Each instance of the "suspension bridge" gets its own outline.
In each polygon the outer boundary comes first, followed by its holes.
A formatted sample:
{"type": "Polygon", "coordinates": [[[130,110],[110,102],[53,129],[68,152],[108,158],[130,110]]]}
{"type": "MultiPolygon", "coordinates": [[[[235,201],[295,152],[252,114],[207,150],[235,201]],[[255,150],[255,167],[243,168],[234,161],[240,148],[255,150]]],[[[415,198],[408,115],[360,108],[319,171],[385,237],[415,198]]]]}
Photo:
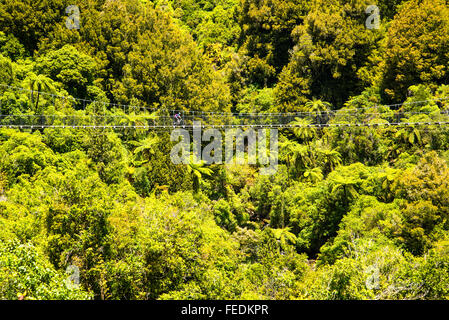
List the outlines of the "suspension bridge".
{"type": "Polygon", "coordinates": [[[280,129],[289,128],[364,127],[385,127],[444,126],[449,124],[449,97],[445,97],[399,104],[387,105],[377,105],[361,108],[344,108],[337,110],[322,110],[307,112],[295,112],[273,113],[267,112],[245,113],[216,112],[156,109],[133,105],[128,105],[63,96],[50,93],[2,84],[0,84],[0,127],[6,128],[29,129],[60,128],[126,129],[157,130],[180,128],[191,129],[195,127],[223,129],[234,128],[275,128],[280,129]],[[40,110],[46,110],[41,115],[40,110]]]}

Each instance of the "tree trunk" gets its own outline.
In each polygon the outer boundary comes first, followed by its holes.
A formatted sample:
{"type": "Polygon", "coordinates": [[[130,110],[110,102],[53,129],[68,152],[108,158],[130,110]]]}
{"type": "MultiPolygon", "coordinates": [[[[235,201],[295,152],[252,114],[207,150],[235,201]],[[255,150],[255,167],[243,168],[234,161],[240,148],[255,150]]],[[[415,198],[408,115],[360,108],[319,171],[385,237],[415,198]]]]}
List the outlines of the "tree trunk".
{"type": "Polygon", "coordinates": [[[36,112],[38,109],[39,97],[40,95],[38,91],[36,102],[35,108],[36,112]]]}

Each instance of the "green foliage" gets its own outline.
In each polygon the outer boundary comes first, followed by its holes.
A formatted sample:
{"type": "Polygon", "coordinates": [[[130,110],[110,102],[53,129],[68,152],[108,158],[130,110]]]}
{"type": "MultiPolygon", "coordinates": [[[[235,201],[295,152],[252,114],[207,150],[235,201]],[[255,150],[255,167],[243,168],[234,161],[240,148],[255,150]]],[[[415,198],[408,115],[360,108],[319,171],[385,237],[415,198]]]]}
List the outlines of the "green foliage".
{"type": "Polygon", "coordinates": [[[26,54],[25,49],[18,39],[11,34],[5,35],[5,33],[4,32],[0,32],[0,50],[1,54],[10,58],[14,61],[18,60],[20,58],[24,58],[26,54]]]}
{"type": "Polygon", "coordinates": [[[88,97],[87,86],[93,85],[94,81],[98,82],[101,81],[95,60],[88,55],[78,51],[74,46],[66,45],[58,50],[48,52],[46,55],[37,59],[36,68],[39,72],[47,75],[53,79],[63,84],[65,89],[72,95],[78,97],[88,97]]]}
{"type": "Polygon", "coordinates": [[[38,48],[39,41],[43,38],[47,36],[50,31],[54,29],[57,23],[63,24],[63,19],[61,15],[69,1],[57,0],[48,0],[41,2],[37,5],[31,0],[23,1],[2,1],[0,4],[0,28],[3,33],[12,35],[19,40],[22,45],[31,53],[38,48]]]}
{"type": "Polygon", "coordinates": [[[83,26],[77,33],[67,29],[63,24],[57,25],[55,31],[41,44],[50,59],[66,58],[54,66],[45,66],[45,58],[43,67],[54,73],[67,83],[78,79],[75,89],[84,86],[95,77],[95,85],[100,85],[108,94],[121,103],[130,103],[134,98],[153,108],[204,110],[229,110],[229,91],[222,76],[213,70],[209,60],[203,55],[190,35],[174,22],[168,12],[150,3],[146,4],[138,0],[127,0],[120,2],[98,2],[96,7],[87,3],[80,5],[80,10],[83,14],[83,26]],[[60,71],[63,66],[69,67],[70,64],[76,64],[76,68],[60,71]],[[77,48],[80,52],[71,50],[67,43],[77,48]],[[92,70],[101,70],[100,74],[95,74],[92,70]],[[62,48],[54,53],[54,48],[62,48]]]}
{"type": "Polygon", "coordinates": [[[53,267],[37,249],[37,248],[29,244],[22,244],[17,241],[0,242],[0,294],[3,299],[16,300],[16,299],[39,300],[46,299],[57,300],[74,299],[78,300],[91,298],[91,294],[76,288],[66,285],[68,276],[61,272],[57,272],[53,267]]]}
{"type": "Polygon", "coordinates": [[[250,57],[248,62],[249,76],[251,82],[260,86],[272,84],[276,75],[288,61],[288,52],[293,46],[293,42],[290,34],[297,24],[302,22],[307,6],[307,1],[297,0],[280,1],[274,0],[264,1],[242,0],[240,6],[240,23],[242,31],[240,37],[241,49],[244,54],[250,57]]]}
{"type": "Polygon", "coordinates": [[[12,64],[10,60],[6,57],[0,54],[0,76],[4,83],[9,84],[12,82],[14,74],[13,73],[12,64]]]}
{"type": "Polygon", "coordinates": [[[398,14],[392,22],[388,31],[386,49],[384,60],[385,69],[381,87],[387,96],[393,101],[401,101],[406,97],[408,88],[418,82],[428,84],[442,84],[447,78],[447,69],[448,59],[444,49],[448,41],[449,15],[449,7],[445,1],[415,1],[407,1],[401,8],[398,14]]]}
{"type": "Polygon", "coordinates": [[[0,1],[0,126],[9,123],[7,115],[16,114],[19,124],[33,114],[68,115],[99,128],[0,129],[0,299],[444,299],[448,299],[449,161],[449,135],[446,126],[314,127],[310,124],[330,119],[330,123],[386,124],[390,122],[426,122],[443,120],[449,106],[447,35],[449,12],[445,1],[378,1],[381,18],[380,30],[365,28],[367,1],[246,0],[114,1],[91,0],[80,3],[81,29],[71,31],[65,27],[67,0],[46,0],[36,3],[26,0],[0,1]],[[173,144],[167,131],[138,129],[157,119],[157,112],[169,110],[262,113],[274,118],[278,112],[311,112],[314,117],[304,118],[301,113],[290,114],[290,128],[279,129],[279,164],[275,175],[260,175],[257,165],[208,165],[201,161],[175,165],[169,157],[173,144]],[[118,117],[123,128],[113,130],[101,127],[103,116],[118,117]],[[79,268],[79,286],[69,282],[68,268],[79,268]],[[390,101],[406,104],[385,107],[390,101]],[[393,120],[396,109],[404,113],[393,120]],[[74,103],[71,97],[88,99],[74,103]]]}
{"type": "Polygon", "coordinates": [[[32,176],[44,168],[53,164],[55,159],[54,154],[51,150],[48,149],[37,134],[31,135],[27,133],[16,132],[13,130],[2,130],[0,138],[2,141],[1,148],[4,155],[1,160],[0,164],[2,171],[8,179],[9,183],[14,183],[19,176],[24,175],[28,177],[32,176]]]}
{"type": "Polygon", "coordinates": [[[366,29],[364,23],[365,19],[365,10],[368,5],[367,1],[361,0],[342,4],[337,1],[317,1],[304,19],[304,24],[297,25],[292,33],[295,41],[290,62],[280,75],[276,90],[279,107],[281,111],[301,111],[301,106],[308,100],[314,98],[323,99],[334,104],[343,104],[350,96],[361,92],[360,81],[357,74],[358,70],[368,64],[368,59],[371,53],[376,47],[376,43],[381,33],[376,30],[372,31],[366,29]]]}

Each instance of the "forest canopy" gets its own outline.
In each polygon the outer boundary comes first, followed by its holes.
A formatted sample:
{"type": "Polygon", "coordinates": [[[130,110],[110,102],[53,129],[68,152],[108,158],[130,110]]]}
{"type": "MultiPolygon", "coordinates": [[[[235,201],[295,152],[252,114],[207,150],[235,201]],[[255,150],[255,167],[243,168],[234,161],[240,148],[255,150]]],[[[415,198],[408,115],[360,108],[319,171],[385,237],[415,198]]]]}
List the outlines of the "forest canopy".
{"type": "Polygon", "coordinates": [[[400,109],[408,114],[404,122],[429,121],[430,117],[448,111],[449,79],[449,5],[443,0],[377,1],[379,28],[367,28],[367,8],[376,0],[89,0],[76,3],[79,9],[79,28],[67,28],[67,6],[75,4],[65,0],[0,0],[0,115],[67,115],[93,118],[98,115],[121,118],[126,130],[77,128],[13,129],[2,124],[9,119],[0,117],[0,299],[449,299],[449,133],[445,126],[408,126],[315,128],[296,118],[304,127],[279,129],[279,167],[275,175],[260,175],[257,165],[173,164],[170,158],[170,132],[135,129],[144,120],[134,111],[126,112],[116,105],[132,105],[153,110],[180,110],[186,112],[262,113],[359,111],[373,123],[382,123],[384,116],[400,109]],[[53,97],[84,98],[74,105],[53,97]],[[372,115],[368,109],[385,106],[372,115]]]}

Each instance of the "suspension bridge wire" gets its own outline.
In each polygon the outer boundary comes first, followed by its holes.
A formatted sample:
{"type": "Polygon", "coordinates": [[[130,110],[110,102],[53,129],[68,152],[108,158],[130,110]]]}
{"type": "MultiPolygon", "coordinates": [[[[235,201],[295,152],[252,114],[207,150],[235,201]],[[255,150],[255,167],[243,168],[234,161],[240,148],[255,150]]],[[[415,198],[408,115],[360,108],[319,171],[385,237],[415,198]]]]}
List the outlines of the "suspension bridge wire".
{"type": "Polygon", "coordinates": [[[133,109],[134,111],[137,109],[150,111],[154,112],[162,109],[150,108],[141,106],[115,103],[107,102],[98,100],[94,100],[69,96],[59,95],[47,92],[36,90],[29,89],[21,87],[13,86],[4,84],[0,84],[0,87],[17,90],[18,91],[23,91],[31,93],[39,93],[39,95],[49,96],[53,98],[57,98],[69,101],[77,102],[81,102],[81,106],[82,104],[84,110],[86,106],[86,103],[95,104],[100,104],[107,105],[113,107],[122,108],[124,111],[126,108],[129,110],[133,109]]]}
{"type": "MultiPolygon", "coordinates": [[[[32,90],[24,88],[0,84],[4,88],[17,90],[60,98],[64,100],[82,101],[84,108],[87,102],[103,105],[102,115],[95,114],[83,115],[60,115],[56,114],[50,115],[0,115],[0,119],[8,123],[1,123],[0,127],[19,128],[97,128],[157,130],[178,128],[193,129],[193,124],[188,123],[197,120],[216,120],[201,127],[206,128],[290,128],[305,127],[314,128],[337,127],[371,127],[396,126],[447,125],[445,121],[402,122],[399,120],[405,116],[436,114],[432,111],[399,111],[362,113],[359,111],[377,108],[422,103],[433,101],[442,101],[449,98],[440,98],[389,105],[383,105],[374,107],[312,112],[274,113],[226,113],[214,112],[182,111],[184,124],[173,124],[171,116],[157,115],[150,123],[139,125],[123,125],[122,122],[126,122],[126,115],[106,115],[106,105],[122,107],[129,110],[138,108],[145,110],[162,111],[138,106],[107,103],[103,101],[74,98],[70,96],[63,96],[45,92],[32,90]],[[347,117],[347,115],[368,117],[372,117],[371,121],[377,116],[391,118],[385,123],[374,123],[366,121],[352,123],[347,121],[354,120],[347,117]],[[311,117],[316,123],[301,124],[292,122],[299,115],[311,117]],[[235,123],[239,120],[261,120],[269,123],[235,123]],[[344,122],[331,122],[336,118],[344,122]],[[327,119],[321,119],[322,114],[327,115],[327,119]],[[79,123],[87,119],[89,123],[79,123]],[[61,121],[64,123],[55,123],[55,120],[61,121]],[[118,118],[119,122],[110,121],[118,118]],[[226,121],[231,123],[222,123],[226,121]]],[[[169,114],[180,111],[170,110],[161,110],[169,114]]],[[[437,113],[449,115],[449,109],[437,113]]]]}
{"type": "Polygon", "coordinates": [[[166,127],[188,127],[193,125],[197,119],[201,123],[206,122],[206,126],[211,127],[299,127],[313,126],[315,127],[336,126],[368,126],[391,125],[410,122],[407,118],[419,115],[426,116],[427,120],[416,121],[420,117],[415,117],[415,123],[444,122],[443,120],[449,120],[449,111],[405,111],[393,112],[388,114],[374,113],[361,114],[356,117],[351,117],[345,114],[344,115],[336,114],[331,117],[318,117],[314,116],[304,122],[298,121],[293,121],[297,117],[267,117],[256,119],[241,118],[241,119],[229,118],[216,118],[214,122],[206,119],[185,116],[181,123],[175,123],[171,116],[165,115],[153,115],[141,114],[130,118],[125,114],[89,114],[0,114],[0,124],[7,125],[64,125],[68,126],[73,125],[107,125],[113,127],[122,127],[126,123],[145,128],[166,127]],[[380,123],[372,122],[375,120],[385,121],[380,123]]]}
{"type": "MultiPolygon", "coordinates": [[[[362,111],[374,109],[387,108],[398,108],[406,105],[421,104],[432,102],[449,100],[449,97],[436,98],[418,101],[414,101],[397,104],[376,104],[375,106],[359,108],[349,108],[345,107],[340,109],[330,110],[308,111],[273,113],[268,112],[248,113],[215,112],[211,111],[200,111],[178,110],[159,108],[150,108],[142,106],[106,102],[98,100],[85,99],[81,98],[77,98],[70,96],[64,96],[46,92],[28,89],[26,88],[4,84],[0,84],[0,87],[32,93],[39,93],[39,95],[45,95],[69,101],[81,102],[85,110],[86,103],[108,105],[108,106],[130,111],[132,109],[135,113],[135,110],[143,110],[153,112],[165,112],[171,114],[179,112],[183,113],[184,116],[190,116],[194,117],[195,115],[199,118],[203,118],[207,115],[217,117],[221,116],[236,117],[262,117],[271,116],[275,117],[290,116],[312,116],[338,113],[342,115],[347,114],[362,114],[362,111]]],[[[388,111],[383,112],[372,113],[374,114],[381,114],[388,113],[388,111]]]]}
{"type": "Polygon", "coordinates": [[[194,128],[209,129],[230,129],[234,128],[259,129],[278,129],[301,128],[368,128],[409,127],[422,126],[426,127],[437,126],[444,127],[449,125],[449,121],[429,122],[412,122],[390,123],[375,123],[371,124],[367,123],[358,123],[354,124],[348,123],[324,124],[294,125],[275,124],[269,125],[260,124],[256,125],[203,125],[199,126],[187,125],[174,125],[170,126],[164,125],[104,125],[100,124],[96,125],[86,124],[79,125],[61,124],[58,125],[54,124],[0,124],[0,128],[25,129],[67,128],[76,129],[110,129],[121,130],[125,129],[144,130],[163,130],[180,129],[193,130],[194,128]]]}

